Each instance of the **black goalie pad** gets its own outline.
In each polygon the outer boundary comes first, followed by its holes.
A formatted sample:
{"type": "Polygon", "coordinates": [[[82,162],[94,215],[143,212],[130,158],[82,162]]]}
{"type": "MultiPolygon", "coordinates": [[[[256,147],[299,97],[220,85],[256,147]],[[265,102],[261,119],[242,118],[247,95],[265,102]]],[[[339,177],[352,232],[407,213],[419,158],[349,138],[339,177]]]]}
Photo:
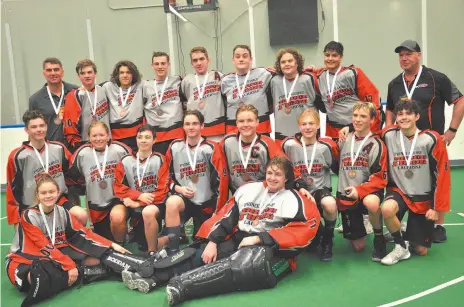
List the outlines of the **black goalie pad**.
{"type": "MultiPolygon", "coordinates": [[[[26,296],[21,305],[23,307],[32,306],[43,300],[47,299],[68,288],[68,272],[63,270],[55,263],[51,261],[38,260],[34,260],[31,266],[30,272],[31,286],[26,296]]],[[[73,284],[79,284],[80,276],[77,281],[73,284]]]]}
{"type": "Polygon", "coordinates": [[[129,254],[123,254],[110,249],[101,257],[101,262],[108,268],[115,273],[119,274],[125,269],[129,270],[134,271],[147,259],[142,257],[129,254]]]}

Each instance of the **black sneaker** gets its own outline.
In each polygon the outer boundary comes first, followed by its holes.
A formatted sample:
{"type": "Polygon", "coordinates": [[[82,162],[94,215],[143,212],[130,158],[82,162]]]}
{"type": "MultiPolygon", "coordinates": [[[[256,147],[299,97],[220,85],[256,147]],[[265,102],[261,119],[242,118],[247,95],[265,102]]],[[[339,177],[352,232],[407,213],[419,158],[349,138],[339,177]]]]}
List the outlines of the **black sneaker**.
{"type": "Polygon", "coordinates": [[[333,244],[334,243],[330,240],[324,241],[326,240],[322,240],[320,244],[321,249],[320,260],[323,261],[328,262],[332,260],[333,256],[332,248],[333,244]]]}
{"type": "Polygon", "coordinates": [[[375,236],[373,242],[372,261],[376,262],[380,262],[387,254],[386,245],[386,241],[383,235],[381,236],[375,236]]]}
{"type": "Polygon", "coordinates": [[[168,303],[171,306],[181,303],[183,301],[182,290],[180,286],[179,280],[179,276],[176,276],[171,279],[166,287],[166,291],[168,303]]]}
{"type": "Polygon", "coordinates": [[[439,225],[437,225],[434,229],[433,233],[432,238],[433,243],[444,243],[447,239],[446,230],[443,226],[439,225]]]}

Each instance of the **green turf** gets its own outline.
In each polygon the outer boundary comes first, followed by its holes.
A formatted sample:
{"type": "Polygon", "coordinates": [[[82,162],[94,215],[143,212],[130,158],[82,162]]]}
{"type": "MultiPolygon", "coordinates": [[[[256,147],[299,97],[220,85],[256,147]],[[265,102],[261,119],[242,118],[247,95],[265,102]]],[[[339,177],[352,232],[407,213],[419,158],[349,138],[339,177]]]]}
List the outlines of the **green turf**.
{"type": "MultiPolygon", "coordinates": [[[[204,307],[231,306],[330,306],[340,307],[345,306],[365,307],[386,304],[410,296],[464,275],[464,266],[462,261],[464,253],[464,226],[447,226],[448,243],[434,245],[426,257],[415,257],[391,267],[383,266],[370,260],[371,243],[363,254],[354,254],[347,242],[343,240],[339,234],[335,234],[334,258],[331,263],[321,263],[315,254],[306,253],[298,257],[297,270],[281,282],[275,289],[258,291],[247,293],[237,293],[196,300],[183,305],[204,307]]],[[[101,281],[62,293],[39,306],[168,306],[163,288],[146,295],[126,289],[122,283],[115,281],[101,281]]],[[[405,304],[401,306],[464,306],[461,298],[464,291],[464,281],[450,287],[405,304]]],[[[464,211],[464,194],[458,189],[464,185],[464,168],[454,168],[452,172],[452,212],[447,215],[445,223],[464,223],[464,218],[455,213],[464,211]]],[[[19,306],[24,296],[14,289],[4,273],[4,262],[1,266],[1,306],[19,306]]],[[[1,220],[2,243],[8,243],[12,236],[12,228],[6,224],[6,220],[1,220]]],[[[1,251],[4,257],[7,253],[9,246],[2,246],[1,251]]],[[[2,205],[2,216],[5,216],[5,206],[2,205]]]]}

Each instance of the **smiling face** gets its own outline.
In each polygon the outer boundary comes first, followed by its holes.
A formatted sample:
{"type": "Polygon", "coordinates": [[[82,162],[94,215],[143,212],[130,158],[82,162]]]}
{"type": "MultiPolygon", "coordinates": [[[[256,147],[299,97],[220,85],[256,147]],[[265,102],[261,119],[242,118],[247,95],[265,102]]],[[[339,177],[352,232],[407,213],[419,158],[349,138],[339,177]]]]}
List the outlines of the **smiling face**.
{"type": "Polygon", "coordinates": [[[399,52],[399,61],[401,68],[405,71],[414,71],[420,65],[421,53],[419,52],[412,51],[405,49],[404,49],[399,52]]]}
{"type": "Polygon", "coordinates": [[[252,136],[256,134],[256,130],[259,124],[259,120],[258,119],[254,113],[250,111],[244,111],[237,114],[237,117],[236,121],[237,127],[241,135],[247,137],[252,136]]]}
{"type": "Polygon", "coordinates": [[[343,57],[343,56],[333,50],[326,50],[328,51],[324,52],[324,63],[328,70],[329,69],[331,71],[336,71],[341,64],[343,57]]]}
{"type": "Polygon", "coordinates": [[[94,71],[92,66],[85,66],[87,67],[83,67],[79,72],[78,76],[83,86],[88,87],[92,87],[95,83],[95,79],[96,75],[94,71]]]}
{"type": "Polygon", "coordinates": [[[137,139],[136,137],[137,146],[139,151],[149,152],[152,151],[152,147],[155,142],[154,136],[153,135],[151,131],[143,131],[138,133],[137,134],[137,139]]]}
{"type": "Polygon", "coordinates": [[[189,138],[196,138],[201,135],[201,130],[204,126],[200,124],[200,121],[197,116],[193,115],[189,115],[185,116],[184,121],[183,128],[188,139],[189,138]]]}
{"type": "Polygon", "coordinates": [[[398,125],[401,130],[406,131],[410,130],[415,127],[416,127],[416,123],[420,116],[419,114],[416,114],[410,111],[404,110],[400,110],[400,111],[396,113],[396,121],[398,125]]]}
{"type": "Polygon", "coordinates": [[[299,127],[300,131],[305,138],[311,138],[315,137],[320,126],[319,122],[314,116],[308,115],[301,118],[300,117],[299,123],[299,127]]]}
{"type": "Polygon", "coordinates": [[[154,70],[156,75],[156,79],[164,80],[167,77],[170,64],[166,56],[154,56],[152,60],[152,67],[154,70]]]}
{"type": "Polygon", "coordinates": [[[105,128],[100,124],[98,124],[90,128],[89,135],[89,140],[92,146],[99,150],[104,150],[107,144],[109,139],[109,135],[105,128]]]}
{"type": "Polygon", "coordinates": [[[297,74],[298,64],[293,54],[289,53],[286,53],[281,57],[280,62],[280,67],[283,74],[287,77],[292,77],[296,75],[297,74]]]}
{"type": "Polygon", "coordinates": [[[121,66],[119,69],[119,79],[121,86],[122,87],[127,88],[131,86],[132,82],[132,73],[129,68],[130,67],[125,66],[121,66]]]}
{"type": "Polygon", "coordinates": [[[45,63],[43,70],[43,74],[48,84],[56,85],[61,84],[63,76],[64,76],[64,71],[61,65],[59,64],[45,63]]]}
{"type": "Polygon", "coordinates": [[[270,192],[276,192],[284,188],[285,186],[286,179],[284,170],[277,165],[270,165],[266,170],[266,182],[270,192]]]}
{"type": "Polygon", "coordinates": [[[30,140],[40,141],[44,141],[45,139],[46,134],[47,130],[47,126],[45,122],[42,118],[38,118],[34,119],[31,119],[29,122],[27,127],[25,127],[25,130],[28,135],[30,140]]]}
{"type": "Polygon", "coordinates": [[[43,205],[43,206],[44,211],[48,211],[55,206],[56,203],[59,196],[59,190],[55,182],[47,181],[42,183],[41,183],[37,190],[37,194],[36,196],[39,203],[43,205]],[[49,209],[49,210],[45,210],[45,208],[49,209]]]}
{"type": "Polygon", "coordinates": [[[368,108],[360,108],[353,111],[352,120],[354,128],[356,132],[364,132],[369,131],[373,118],[370,117],[369,110],[368,108]]]}
{"type": "Polygon", "coordinates": [[[247,49],[241,48],[237,48],[234,53],[233,56],[233,63],[237,71],[245,71],[249,70],[250,67],[252,62],[252,58],[249,51],[247,49]]]}

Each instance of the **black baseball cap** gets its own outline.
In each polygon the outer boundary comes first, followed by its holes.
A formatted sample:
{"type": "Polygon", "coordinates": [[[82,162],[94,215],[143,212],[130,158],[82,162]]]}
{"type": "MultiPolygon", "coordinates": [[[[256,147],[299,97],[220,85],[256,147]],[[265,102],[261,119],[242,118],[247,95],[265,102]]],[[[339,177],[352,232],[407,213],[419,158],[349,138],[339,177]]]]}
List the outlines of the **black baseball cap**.
{"type": "Polygon", "coordinates": [[[403,49],[406,49],[410,51],[417,52],[421,52],[421,50],[419,44],[415,41],[411,40],[407,40],[403,42],[399,45],[399,46],[395,48],[395,53],[401,53],[399,52],[403,49]]]}

